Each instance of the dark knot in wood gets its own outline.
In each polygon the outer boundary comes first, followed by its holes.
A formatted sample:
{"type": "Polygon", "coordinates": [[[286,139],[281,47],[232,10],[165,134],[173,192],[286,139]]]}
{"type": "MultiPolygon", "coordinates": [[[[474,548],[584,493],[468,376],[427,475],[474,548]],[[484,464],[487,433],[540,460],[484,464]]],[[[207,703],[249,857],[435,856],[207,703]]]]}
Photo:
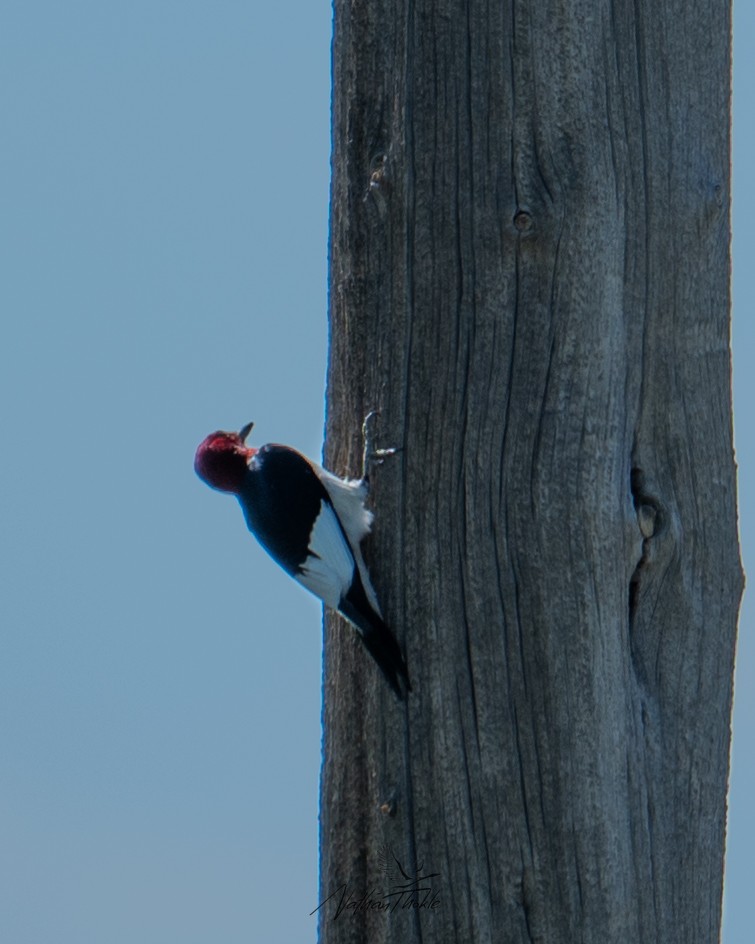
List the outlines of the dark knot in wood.
{"type": "Polygon", "coordinates": [[[533,227],[533,221],[531,216],[526,210],[518,210],[513,219],[514,225],[519,232],[527,232],[533,227]]]}

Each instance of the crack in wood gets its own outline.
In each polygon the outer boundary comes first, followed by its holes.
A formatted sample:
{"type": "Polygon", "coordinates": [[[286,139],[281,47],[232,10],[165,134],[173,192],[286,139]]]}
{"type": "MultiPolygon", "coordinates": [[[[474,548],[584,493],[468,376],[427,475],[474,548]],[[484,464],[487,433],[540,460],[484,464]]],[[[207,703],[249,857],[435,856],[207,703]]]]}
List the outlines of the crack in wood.
{"type": "Polygon", "coordinates": [[[640,588],[643,580],[643,574],[650,562],[652,548],[651,541],[663,530],[664,516],[660,501],[646,490],[646,476],[641,468],[634,466],[631,470],[630,486],[639,529],[642,535],[642,543],[641,554],[629,582],[629,623],[631,631],[635,622],[639,601],[640,588]]]}

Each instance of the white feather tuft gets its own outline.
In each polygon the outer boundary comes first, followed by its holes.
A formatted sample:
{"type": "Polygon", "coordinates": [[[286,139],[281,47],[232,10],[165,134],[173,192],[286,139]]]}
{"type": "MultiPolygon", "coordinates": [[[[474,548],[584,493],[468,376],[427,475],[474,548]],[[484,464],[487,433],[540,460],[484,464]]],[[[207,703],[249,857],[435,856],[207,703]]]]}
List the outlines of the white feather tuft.
{"type": "Polygon", "coordinates": [[[313,463],[314,470],[328,493],[350,542],[354,546],[358,546],[371,529],[374,514],[364,505],[369,490],[363,479],[342,479],[313,463]]]}

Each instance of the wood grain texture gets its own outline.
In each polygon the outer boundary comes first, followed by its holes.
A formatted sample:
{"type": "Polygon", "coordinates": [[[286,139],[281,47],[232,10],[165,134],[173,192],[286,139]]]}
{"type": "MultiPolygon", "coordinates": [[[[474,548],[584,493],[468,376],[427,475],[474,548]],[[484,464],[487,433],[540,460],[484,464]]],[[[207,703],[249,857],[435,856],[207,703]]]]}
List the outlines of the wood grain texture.
{"type": "Polygon", "coordinates": [[[318,913],[323,944],[394,942],[714,942],[719,934],[735,627],[741,590],[730,408],[729,303],[729,171],[730,9],[728,0],[466,0],[335,0],[328,467],[357,474],[362,415],[378,406],[380,444],[404,450],[373,473],[374,534],[365,550],[385,617],[405,646],[414,691],[403,709],[337,618],[327,618],[321,825],[321,893],[381,899],[395,878],[385,866],[386,848],[440,895],[435,909],[347,907],[336,919],[334,897],[318,913]]]}

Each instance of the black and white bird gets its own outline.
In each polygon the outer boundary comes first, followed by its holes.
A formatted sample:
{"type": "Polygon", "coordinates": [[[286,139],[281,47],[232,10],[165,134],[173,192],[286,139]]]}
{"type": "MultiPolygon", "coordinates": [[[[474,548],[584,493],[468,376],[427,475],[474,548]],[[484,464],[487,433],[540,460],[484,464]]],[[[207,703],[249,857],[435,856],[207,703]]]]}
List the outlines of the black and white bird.
{"type": "Polygon", "coordinates": [[[411,689],[406,665],[398,644],[382,617],[377,599],[359,546],[369,532],[374,515],[364,506],[368,491],[367,468],[370,459],[385,457],[396,450],[372,451],[368,433],[370,415],[365,422],[365,466],[361,480],[340,479],[290,447],[272,443],[256,449],[245,444],[254,424],[250,423],[237,432],[216,431],[205,438],[196,451],[194,466],[197,475],[212,488],[237,495],[248,527],[268,553],[291,576],[352,624],[400,700],[411,689]]]}

